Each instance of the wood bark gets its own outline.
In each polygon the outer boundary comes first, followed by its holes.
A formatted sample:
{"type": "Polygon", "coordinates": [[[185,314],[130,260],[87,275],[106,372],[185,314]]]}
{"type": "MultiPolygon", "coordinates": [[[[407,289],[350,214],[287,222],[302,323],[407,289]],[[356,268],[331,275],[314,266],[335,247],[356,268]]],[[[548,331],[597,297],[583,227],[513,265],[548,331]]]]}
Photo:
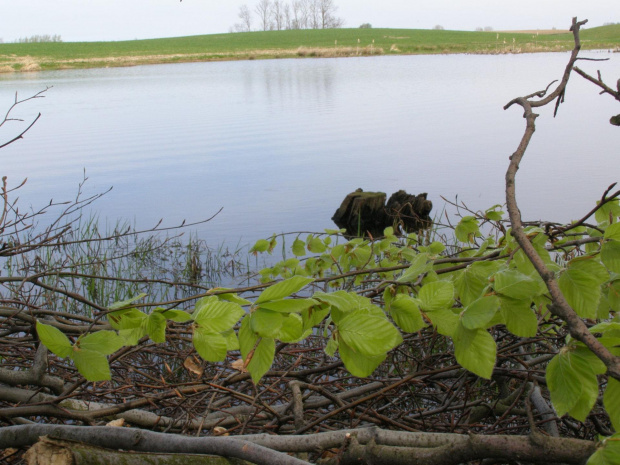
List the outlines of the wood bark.
{"type": "Polygon", "coordinates": [[[27,465],[159,465],[247,465],[251,463],[242,460],[210,455],[149,453],[126,451],[118,451],[94,446],[78,442],[52,439],[44,436],[24,454],[27,465]]]}

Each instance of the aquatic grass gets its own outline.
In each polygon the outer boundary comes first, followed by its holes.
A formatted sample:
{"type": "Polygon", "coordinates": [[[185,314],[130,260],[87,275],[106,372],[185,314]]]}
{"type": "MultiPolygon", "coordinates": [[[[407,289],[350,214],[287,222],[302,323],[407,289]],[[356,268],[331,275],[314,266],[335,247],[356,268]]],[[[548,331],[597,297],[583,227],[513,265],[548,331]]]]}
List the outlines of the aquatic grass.
{"type": "MultiPolygon", "coordinates": [[[[160,233],[140,234],[126,222],[118,222],[112,227],[103,226],[96,216],[80,219],[67,226],[61,240],[52,245],[1,258],[2,276],[9,278],[28,275],[37,275],[38,286],[18,281],[4,282],[0,295],[1,300],[17,300],[27,296],[28,305],[92,317],[92,308],[88,302],[104,308],[115,302],[125,300],[141,293],[149,294],[149,302],[170,302],[196,295],[214,287],[232,284],[237,277],[242,277],[248,268],[243,262],[247,250],[240,246],[232,250],[222,244],[214,248],[208,246],[206,242],[191,234],[187,239],[181,235],[169,237],[160,233]],[[72,297],[76,295],[84,296],[84,302],[72,297]]],[[[26,243],[37,233],[28,230],[25,236],[20,239],[20,243],[26,243]]]]}

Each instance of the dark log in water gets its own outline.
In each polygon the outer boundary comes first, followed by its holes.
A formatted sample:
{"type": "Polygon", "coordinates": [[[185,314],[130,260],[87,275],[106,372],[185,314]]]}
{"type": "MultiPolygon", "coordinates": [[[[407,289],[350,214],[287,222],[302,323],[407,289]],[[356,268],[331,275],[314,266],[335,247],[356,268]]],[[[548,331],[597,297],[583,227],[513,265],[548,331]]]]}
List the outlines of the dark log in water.
{"type": "Polygon", "coordinates": [[[361,188],[347,195],[332,218],[338,227],[346,229],[346,234],[352,236],[368,236],[377,237],[382,236],[385,228],[390,226],[394,227],[395,232],[417,232],[430,226],[431,222],[430,213],[432,209],[432,202],[427,199],[427,194],[411,195],[402,190],[394,193],[386,203],[386,194],[381,192],[364,192],[361,188]]]}

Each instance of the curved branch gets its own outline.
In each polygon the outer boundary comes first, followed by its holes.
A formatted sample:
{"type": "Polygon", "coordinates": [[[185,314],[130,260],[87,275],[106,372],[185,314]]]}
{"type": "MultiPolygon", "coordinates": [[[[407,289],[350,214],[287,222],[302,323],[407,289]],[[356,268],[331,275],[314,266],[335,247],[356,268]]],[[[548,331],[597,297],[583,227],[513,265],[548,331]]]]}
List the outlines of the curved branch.
{"type": "Polygon", "coordinates": [[[575,41],[575,46],[561,82],[553,92],[543,100],[533,102],[525,97],[519,97],[510,102],[504,109],[516,103],[523,108],[526,121],[526,129],[517,149],[510,158],[510,162],[506,175],[506,194],[507,208],[512,227],[512,234],[545,283],[552,299],[552,304],[548,307],[552,313],[565,321],[572,337],[583,343],[606,364],[609,375],[620,381],[620,357],[615,356],[589,332],[587,326],[570,306],[561,291],[554,274],[546,265],[536,251],[524,230],[516,198],[515,179],[519,166],[535,130],[535,121],[538,115],[533,112],[532,108],[546,105],[557,97],[559,103],[564,93],[572,69],[580,49],[579,28],[586,21],[578,22],[574,17],[572,29],[575,41]]]}

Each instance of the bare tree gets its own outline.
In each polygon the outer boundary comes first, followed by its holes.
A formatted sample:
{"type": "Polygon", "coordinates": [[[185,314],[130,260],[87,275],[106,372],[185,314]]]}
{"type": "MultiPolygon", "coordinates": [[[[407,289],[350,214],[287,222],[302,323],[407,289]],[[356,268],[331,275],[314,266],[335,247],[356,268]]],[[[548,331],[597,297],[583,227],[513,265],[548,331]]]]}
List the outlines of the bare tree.
{"type": "Polygon", "coordinates": [[[291,6],[292,26],[291,24],[292,29],[303,29],[307,27],[307,9],[306,0],[293,0],[291,6]]]}
{"type": "Polygon", "coordinates": [[[292,21],[291,8],[289,4],[285,3],[283,8],[284,24],[285,29],[292,29],[292,21]]]}
{"type": "Polygon", "coordinates": [[[240,7],[239,11],[238,16],[241,20],[241,23],[236,25],[236,29],[239,30],[240,28],[240,32],[247,32],[251,31],[252,16],[250,10],[246,4],[245,4],[240,7]],[[241,26],[238,29],[237,26],[241,26]]]}
{"type": "Polygon", "coordinates": [[[321,24],[320,17],[320,0],[305,0],[305,4],[307,11],[307,17],[308,19],[307,28],[314,29],[319,29],[321,24]]]}
{"type": "Polygon", "coordinates": [[[285,27],[284,8],[284,2],[281,0],[274,0],[271,8],[271,12],[273,20],[273,24],[275,25],[275,29],[281,30],[285,27]]]}
{"type": "Polygon", "coordinates": [[[322,29],[343,27],[344,20],[335,14],[338,8],[334,0],[259,0],[252,11],[245,3],[240,7],[238,15],[241,21],[232,27],[231,31],[241,32],[250,31],[252,24],[252,14],[257,14],[259,22],[258,30],[309,29],[322,29]]]}
{"type": "Polygon", "coordinates": [[[329,28],[337,28],[342,26],[344,22],[341,18],[335,16],[335,12],[337,11],[337,7],[334,2],[334,0],[315,0],[314,4],[317,4],[317,8],[320,20],[320,27],[324,29],[329,28]]]}
{"type": "Polygon", "coordinates": [[[271,25],[271,20],[270,22],[271,17],[272,5],[271,0],[260,0],[256,6],[255,11],[259,18],[259,22],[261,27],[263,31],[269,30],[271,25]]]}

